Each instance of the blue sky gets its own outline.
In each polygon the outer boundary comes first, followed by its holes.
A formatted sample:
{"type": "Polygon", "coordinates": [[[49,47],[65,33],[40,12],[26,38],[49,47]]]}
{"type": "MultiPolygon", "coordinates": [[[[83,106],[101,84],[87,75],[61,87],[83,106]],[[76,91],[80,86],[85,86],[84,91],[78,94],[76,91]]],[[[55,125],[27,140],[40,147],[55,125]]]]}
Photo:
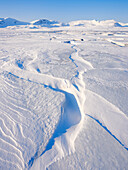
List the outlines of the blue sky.
{"type": "Polygon", "coordinates": [[[113,19],[117,21],[124,22],[128,22],[128,0],[0,0],[0,17],[10,17],[26,21],[30,21],[43,18],[55,20],[66,22],[74,20],[93,19],[100,20],[113,19]]]}

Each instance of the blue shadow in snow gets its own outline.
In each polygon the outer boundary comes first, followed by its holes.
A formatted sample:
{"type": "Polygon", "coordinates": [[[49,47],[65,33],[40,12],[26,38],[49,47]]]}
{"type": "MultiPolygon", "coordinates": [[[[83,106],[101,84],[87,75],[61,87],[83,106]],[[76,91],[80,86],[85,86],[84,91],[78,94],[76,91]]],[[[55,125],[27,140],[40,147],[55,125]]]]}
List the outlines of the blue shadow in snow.
{"type": "Polygon", "coordinates": [[[52,137],[47,145],[45,151],[41,154],[44,154],[46,151],[51,149],[54,144],[55,140],[54,140],[55,138],[60,136],[67,131],[70,127],[79,123],[81,119],[81,116],[79,108],[75,98],[72,94],[66,93],[65,94],[65,102],[62,107],[61,110],[61,114],[60,121],[52,137]]]}
{"type": "MultiPolygon", "coordinates": [[[[62,106],[61,109],[61,113],[60,120],[54,132],[45,149],[42,153],[39,146],[34,156],[31,158],[26,166],[26,168],[30,169],[32,166],[35,160],[42,155],[47,151],[51,149],[55,142],[55,138],[56,138],[64,134],[67,130],[68,129],[73,126],[79,123],[80,123],[81,119],[81,114],[79,108],[79,107],[75,98],[73,94],[68,93],[62,90],[55,88],[51,88],[53,87],[44,84],[35,82],[28,79],[27,80],[27,81],[32,82],[36,84],[39,84],[45,87],[45,88],[49,88],[54,91],[63,93],[65,96],[65,101],[62,106]]],[[[7,74],[12,80],[13,76],[15,78],[19,78],[25,80],[27,79],[22,78],[18,77],[20,76],[16,76],[10,72],[7,74]]]]}
{"type": "Polygon", "coordinates": [[[78,66],[75,62],[75,61],[70,54],[69,58],[74,64],[78,69],[78,66]]]}
{"type": "Polygon", "coordinates": [[[120,145],[122,145],[128,152],[128,148],[126,148],[122,142],[117,138],[116,137],[116,136],[111,133],[107,128],[108,127],[106,127],[97,119],[96,119],[90,115],[86,114],[88,116],[94,120],[101,126],[113,137],[115,137],[113,138],[117,140],[115,141],[118,141],[120,145]]]}
{"type": "Polygon", "coordinates": [[[16,63],[20,69],[23,69],[24,68],[23,63],[23,61],[19,60],[17,60],[16,63]]]}
{"type": "Polygon", "coordinates": [[[38,73],[42,73],[41,72],[39,68],[36,69],[38,73]]]}
{"type": "Polygon", "coordinates": [[[55,142],[55,138],[56,138],[60,136],[66,132],[67,130],[68,129],[73,126],[79,123],[81,119],[81,114],[79,108],[79,107],[75,98],[74,95],[58,89],[53,88],[50,86],[49,86],[42,84],[45,88],[49,88],[57,92],[61,92],[61,93],[65,94],[65,102],[63,104],[61,108],[61,113],[60,120],[54,132],[54,133],[48,143],[44,151],[41,153],[40,149],[38,148],[37,152],[35,154],[28,163],[28,166],[29,168],[32,167],[33,164],[36,159],[41,156],[47,151],[51,149],[55,142]]]}

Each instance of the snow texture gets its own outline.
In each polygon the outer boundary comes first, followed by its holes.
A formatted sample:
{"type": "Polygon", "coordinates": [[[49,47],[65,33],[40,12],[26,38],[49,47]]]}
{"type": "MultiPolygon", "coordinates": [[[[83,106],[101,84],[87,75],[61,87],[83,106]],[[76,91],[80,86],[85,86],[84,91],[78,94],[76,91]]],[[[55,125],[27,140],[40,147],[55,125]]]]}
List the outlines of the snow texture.
{"type": "Polygon", "coordinates": [[[127,169],[128,165],[127,156],[128,158],[128,107],[127,103],[128,95],[128,29],[127,24],[119,23],[113,20],[103,21],[74,21],[67,24],[63,24],[55,21],[51,21],[44,19],[39,20],[28,23],[21,22],[14,19],[6,18],[8,19],[0,18],[0,43],[0,92],[1,96],[0,101],[0,169],[4,170],[13,169],[44,169],[52,170],[57,169],[65,170],[74,169],[127,169]]]}

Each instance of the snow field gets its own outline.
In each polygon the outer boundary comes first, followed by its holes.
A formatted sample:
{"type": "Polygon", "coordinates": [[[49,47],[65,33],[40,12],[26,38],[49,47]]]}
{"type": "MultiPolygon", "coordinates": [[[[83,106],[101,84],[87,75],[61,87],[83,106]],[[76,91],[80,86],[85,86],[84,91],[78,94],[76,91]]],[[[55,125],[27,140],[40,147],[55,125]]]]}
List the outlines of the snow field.
{"type": "Polygon", "coordinates": [[[127,167],[128,132],[127,103],[127,89],[128,85],[127,54],[128,50],[127,45],[127,27],[112,27],[114,22],[105,22],[110,25],[106,32],[106,25],[91,26],[83,27],[83,25],[66,27],[44,28],[33,29],[33,31],[29,28],[18,27],[15,31],[11,28],[2,28],[0,39],[2,45],[0,47],[0,88],[1,97],[0,101],[1,139],[1,145],[0,166],[4,169],[43,169],[69,169],[92,169],[99,168],[122,169],[127,167]],[[110,157],[109,161],[106,160],[109,155],[110,157]],[[119,163],[121,159],[123,163],[119,163]]]}

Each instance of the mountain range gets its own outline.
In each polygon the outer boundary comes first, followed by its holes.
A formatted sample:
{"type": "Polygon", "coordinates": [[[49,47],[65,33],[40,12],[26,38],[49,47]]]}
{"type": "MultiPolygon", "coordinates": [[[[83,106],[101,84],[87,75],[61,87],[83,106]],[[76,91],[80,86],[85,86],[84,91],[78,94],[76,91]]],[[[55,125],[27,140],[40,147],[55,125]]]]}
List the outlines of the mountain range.
{"type": "Polygon", "coordinates": [[[31,22],[27,22],[21,21],[11,18],[0,18],[0,28],[2,28],[10,26],[28,25],[47,27],[51,27],[68,26],[81,26],[85,27],[88,26],[92,26],[90,27],[94,26],[97,27],[95,26],[115,27],[128,27],[128,23],[126,24],[119,22],[117,22],[113,20],[100,21],[92,20],[84,20],[72,21],[68,23],[65,23],[67,24],[61,22],[55,21],[44,19],[39,19],[31,22]]]}

